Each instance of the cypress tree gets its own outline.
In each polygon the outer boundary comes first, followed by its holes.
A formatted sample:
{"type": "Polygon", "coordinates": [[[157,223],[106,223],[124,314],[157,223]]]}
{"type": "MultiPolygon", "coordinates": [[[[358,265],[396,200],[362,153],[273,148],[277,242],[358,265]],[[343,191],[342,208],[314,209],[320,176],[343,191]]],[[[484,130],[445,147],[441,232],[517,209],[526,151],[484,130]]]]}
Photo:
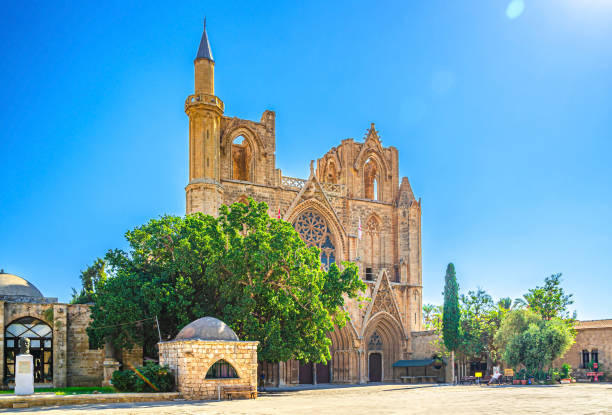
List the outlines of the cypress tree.
{"type": "Polygon", "coordinates": [[[444,291],[443,318],[443,323],[442,332],[444,345],[451,353],[451,371],[452,381],[455,382],[454,357],[454,353],[458,348],[460,341],[460,317],[458,288],[458,284],[456,278],[454,263],[449,263],[446,270],[444,291]]]}

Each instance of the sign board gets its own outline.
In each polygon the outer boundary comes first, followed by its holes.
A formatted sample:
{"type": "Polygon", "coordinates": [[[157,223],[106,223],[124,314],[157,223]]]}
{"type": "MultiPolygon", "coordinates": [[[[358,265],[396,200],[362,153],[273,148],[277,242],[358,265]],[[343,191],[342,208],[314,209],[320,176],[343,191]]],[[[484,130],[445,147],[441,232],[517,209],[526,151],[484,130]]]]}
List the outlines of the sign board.
{"type": "Polygon", "coordinates": [[[596,369],[598,368],[598,363],[596,362],[593,363],[593,368],[596,369]]]}
{"type": "Polygon", "coordinates": [[[514,372],[513,369],[504,369],[504,376],[509,377],[510,377],[514,376],[514,372]]]}
{"type": "Polygon", "coordinates": [[[587,372],[586,375],[588,376],[592,376],[595,378],[592,380],[596,381],[599,381],[599,377],[604,375],[604,373],[600,372],[587,372]]]}
{"type": "Polygon", "coordinates": [[[475,377],[478,378],[482,378],[482,372],[475,372],[475,377]]]}
{"type": "Polygon", "coordinates": [[[17,367],[17,373],[20,374],[29,374],[31,371],[31,366],[29,361],[19,361],[17,367]]]}

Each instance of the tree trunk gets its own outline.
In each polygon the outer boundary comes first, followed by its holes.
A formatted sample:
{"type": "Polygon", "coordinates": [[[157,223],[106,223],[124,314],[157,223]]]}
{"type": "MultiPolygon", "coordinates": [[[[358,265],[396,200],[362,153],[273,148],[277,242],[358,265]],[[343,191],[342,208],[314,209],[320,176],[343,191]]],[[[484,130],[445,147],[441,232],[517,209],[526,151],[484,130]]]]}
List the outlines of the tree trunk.
{"type": "Polygon", "coordinates": [[[455,363],[454,352],[455,351],[451,350],[451,372],[452,384],[456,384],[455,379],[455,363]]]}

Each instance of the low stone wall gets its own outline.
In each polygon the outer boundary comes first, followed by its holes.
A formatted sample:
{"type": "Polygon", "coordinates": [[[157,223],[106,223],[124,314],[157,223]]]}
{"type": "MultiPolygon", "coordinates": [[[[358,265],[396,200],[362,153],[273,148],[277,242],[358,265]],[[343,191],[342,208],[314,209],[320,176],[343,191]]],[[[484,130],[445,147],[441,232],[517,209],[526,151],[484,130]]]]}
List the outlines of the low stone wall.
{"type": "Polygon", "coordinates": [[[190,399],[218,399],[221,388],[225,386],[241,386],[257,388],[257,348],[258,342],[238,341],[216,341],[196,340],[177,340],[159,343],[159,353],[160,365],[168,365],[175,374],[178,390],[183,398],[190,399]],[[222,359],[232,365],[236,371],[238,378],[206,379],[207,370],[216,362],[222,359]]]}
{"type": "Polygon", "coordinates": [[[81,405],[86,404],[103,404],[127,402],[141,402],[164,401],[170,401],[179,398],[179,392],[170,392],[166,393],[122,393],[100,394],[64,395],[42,394],[37,394],[24,396],[8,395],[4,395],[0,396],[0,408],[23,408],[47,406],[81,405]]]}

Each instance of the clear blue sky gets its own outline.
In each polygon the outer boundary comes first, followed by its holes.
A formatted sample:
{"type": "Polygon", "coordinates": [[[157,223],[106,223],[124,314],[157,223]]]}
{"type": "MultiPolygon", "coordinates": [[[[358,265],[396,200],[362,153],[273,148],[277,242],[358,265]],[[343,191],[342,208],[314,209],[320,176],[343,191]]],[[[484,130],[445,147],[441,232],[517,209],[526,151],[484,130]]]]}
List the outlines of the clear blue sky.
{"type": "Polygon", "coordinates": [[[188,122],[183,110],[184,98],[193,91],[193,61],[201,34],[203,16],[208,17],[208,31],[216,63],[216,93],[225,102],[227,115],[258,120],[265,108],[277,111],[277,166],[287,175],[306,177],[309,163],[348,136],[360,140],[371,122],[375,122],[385,145],[395,145],[400,151],[400,175],[408,176],[415,192],[423,201],[423,273],[425,302],[440,303],[446,263],[455,262],[461,290],[484,288],[495,297],[521,295],[552,273],[564,272],[566,290],[575,294],[580,319],[612,318],[610,255],[612,251],[612,3],[605,0],[524,0],[509,7],[510,0],[475,1],[219,2],[186,1],[176,2],[6,2],[0,15],[0,232],[0,267],[31,280],[46,295],[68,301],[72,287],[79,287],[78,273],[109,248],[124,247],[123,232],[163,213],[184,214],[188,159],[188,122]]]}

